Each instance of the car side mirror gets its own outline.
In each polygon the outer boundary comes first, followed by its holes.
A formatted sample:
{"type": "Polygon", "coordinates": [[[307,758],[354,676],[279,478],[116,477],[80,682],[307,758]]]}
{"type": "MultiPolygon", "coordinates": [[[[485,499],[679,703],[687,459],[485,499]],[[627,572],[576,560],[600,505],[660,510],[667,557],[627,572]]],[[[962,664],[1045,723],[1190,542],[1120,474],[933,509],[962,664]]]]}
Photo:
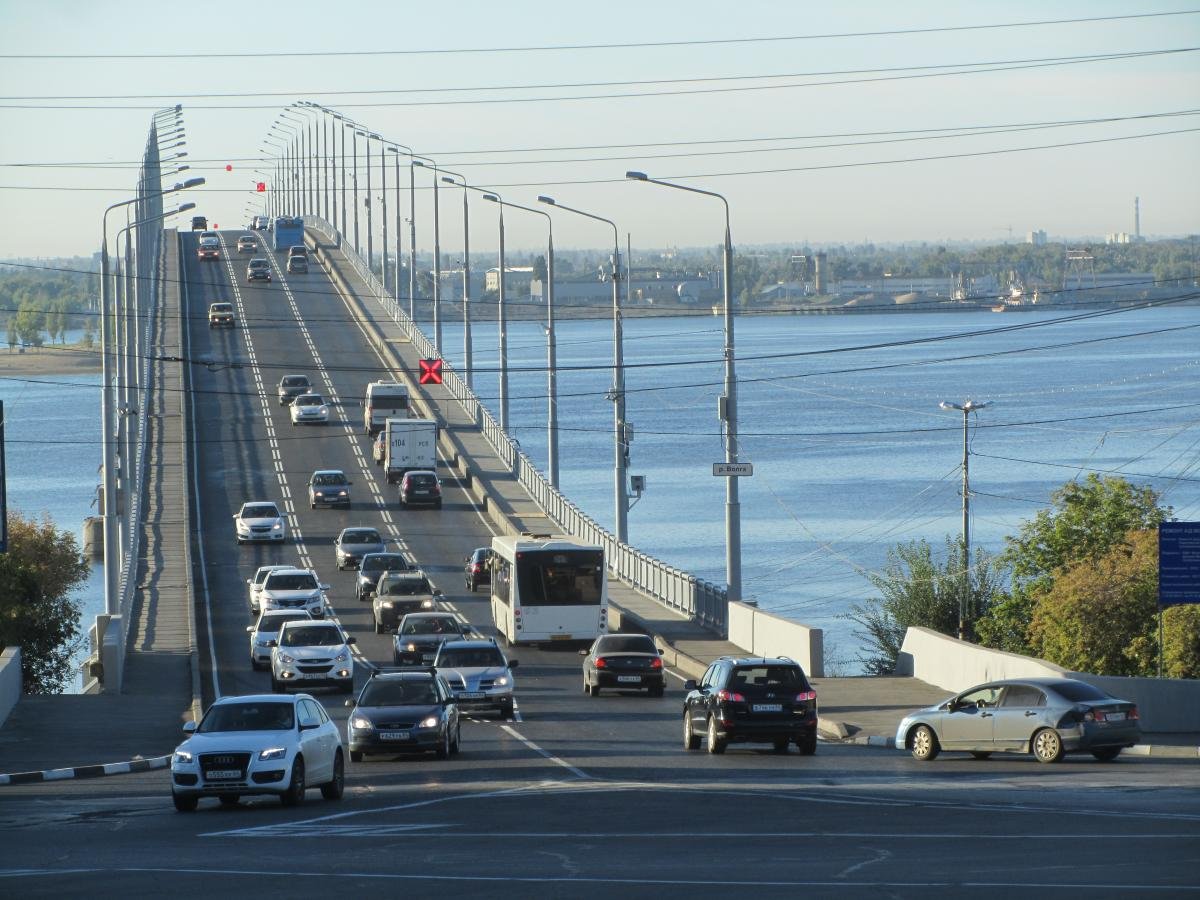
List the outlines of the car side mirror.
{"type": "Polygon", "coordinates": [[[510,670],[519,667],[519,660],[515,659],[508,660],[508,667],[510,670]]]}
{"type": "Polygon", "coordinates": [[[588,656],[590,651],[587,649],[580,649],[578,652],[579,655],[584,657],[588,656]]]}
{"type": "Polygon", "coordinates": [[[697,690],[697,682],[693,679],[689,679],[684,682],[683,687],[684,691],[692,691],[697,690]]]}
{"type": "Polygon", "coordinates": [[[660,656],[664,655],[665,652],[663,648],[657,648],[657,651],[660,656]]]}
{"type": "Polygon", "coordinates": [[[346,699],[344,702],[344,707],[352,709],[356,706],[356,701],[353,699],[346,699]]]}
{"type": "Polygon", "coordinates": [[[355,636],[350,636],[346,638],[345,644],[349,645],[357,643],[355,636]]]}
{"type": "Polygon", "coordinates": [[[311,730],[319,727],[319,723],[307,723],[301,722],[299,725],[299,730],[302,732],[306,730],[311,730]]]}
{"type": "Polygon", "coordinates": [[[323,583],[319,583],[318,588],[322,591],[330,591],[330,585],[323,583]]]}
{"type": "Polygon", "coordinates": [[[255,630],[255,626],[251,625],[250,626],[246,626],[246,632],[249,633],[253,633],[255,630]]]}
{"type": "Polygon", "coordinates": [[[275,639],[269,639],[265,645],[270,648],[278,647],[278,641],[275,639]]]}
{"type": "Polygon", "coordinates": [[[198,727],[196,721],[187,721],[182,727],[183,733],[190,735],[195,733],[198,727]]]}

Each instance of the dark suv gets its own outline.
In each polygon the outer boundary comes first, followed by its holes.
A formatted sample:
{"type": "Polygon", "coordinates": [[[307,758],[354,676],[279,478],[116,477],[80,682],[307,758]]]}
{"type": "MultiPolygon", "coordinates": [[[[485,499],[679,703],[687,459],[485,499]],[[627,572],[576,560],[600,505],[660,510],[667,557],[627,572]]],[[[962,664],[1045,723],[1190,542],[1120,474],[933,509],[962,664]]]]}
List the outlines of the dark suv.
{"type": "Polygon", "coordinates": [[[689,680],[683,685],[687,693],[684,705],[683,739],[686,750],[698,750],[703,737],[711,754],[723,754],[729,742],[750,742],[773,743],[776,753],[786,753],[790,743],[795,742],[802,755],[812,755],[816,748],[817,708],[816,696],[801,666],[788,658],[742,658],[722,657],[711,664],[700,681],[689,680]]]}
{"type": "Polygon", "coordinates": [[[437,509],[442,509],[442,499],[440,483],[435,472],[431,470],[410,470],[404,474],[401,480],[399,490],[399,499],[401,508],[407,508],[416,505],[430,505],[437,509]]]}

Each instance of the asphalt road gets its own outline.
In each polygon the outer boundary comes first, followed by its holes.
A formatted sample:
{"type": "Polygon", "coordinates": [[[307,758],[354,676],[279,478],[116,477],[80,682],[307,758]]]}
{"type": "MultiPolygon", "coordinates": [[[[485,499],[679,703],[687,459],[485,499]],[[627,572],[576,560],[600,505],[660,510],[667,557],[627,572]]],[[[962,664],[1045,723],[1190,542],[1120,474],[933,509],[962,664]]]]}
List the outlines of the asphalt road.
{"type": "MultiPolygon", "coordinates": [[[[0,799],[0,891],[10,896],[211,895],[310,896],[320,892],[451,892],[456,896],[798,896],[1012,896],[1015,891],[1128,896],[1200,891],[1200,766],[1185,760],[1124,757],[1109,765],[1081,756],[1047,767],[1025,757],[972,758],[950,752],[924,765],[895,750],[822,744],[813,758],[736,745],[721,757],[682,749],[680,677],[670,677],[666,697],[583,696],[576,648],[517,649],[518,712],[512,721],[474,716],[464,724],[462,755],[444,762],[431,757],[372,758],[349,767],[344,800],[326,803],[314,792],[295,810],[255,797],[230,810],[206,800],[193,816],[173,812],[167,772],[6,788],[0,799]]],[[[372,462],[360,418],[364,385],[384,372],[319,268],[252,287],[244,284],[245,259],[233,253],[215,265],[188,259],[190,357],[208,363],[193,367],[201,534],[195,548],[204,685],[207,695],[268,691],[270,678],[248,666],[246,578],[260,565],[279,561],[313,566],[331,587],[330,602],[366,661],[390,662],[390,637],[374,635],[369,608],[353,600],[354,573],[335,570],[331,541],[347,525],[377,526],[429,573],[455,608],[485,633],[492,632],[485,597],[464,591],[460,561],[491,534],[467,497],[449,481],[442,511],[402,512],[372,462]],[[287,505],[292,536],[284,546],[237,546],[230,517],[247,499],[272,499],[287,505]],[[307,373],[337,412],[330,425],[294,428],[273,395],[276,382],[285,373],[307,373]],[[303,484],[315,468],[343,468],[355,483],[351,511],[308,510],[303,484]],[[214,298],[234,301],[239,328],[209,333],[204,313],[214,298]]],[[[315,692],[344,729],[343,695],[315,692]]]]}

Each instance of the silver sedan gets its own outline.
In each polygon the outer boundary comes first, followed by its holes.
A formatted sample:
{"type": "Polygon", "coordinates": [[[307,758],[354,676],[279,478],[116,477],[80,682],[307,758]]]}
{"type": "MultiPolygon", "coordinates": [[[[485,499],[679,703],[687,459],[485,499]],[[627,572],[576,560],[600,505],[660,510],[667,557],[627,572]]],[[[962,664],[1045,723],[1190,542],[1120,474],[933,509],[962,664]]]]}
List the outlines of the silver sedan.
{"type": "Polygon", "coordinates": [[[1141,735],[1137,708],[1132,702],[1116,699],[1086,682],[1062,678],[1031,678],[993,682],[972,688],[940,704],[910,714],[900,722],[895,739],[896,748],[909,750],[917,760],[933,760],[941,750],[961,750],[983,759],[998,751],[1030,753],[1041,763],[1055,763],[1066,753],[1088,752],[1101,761],[1114,760],[1124,748],[1136,745],[1141,735]]]}

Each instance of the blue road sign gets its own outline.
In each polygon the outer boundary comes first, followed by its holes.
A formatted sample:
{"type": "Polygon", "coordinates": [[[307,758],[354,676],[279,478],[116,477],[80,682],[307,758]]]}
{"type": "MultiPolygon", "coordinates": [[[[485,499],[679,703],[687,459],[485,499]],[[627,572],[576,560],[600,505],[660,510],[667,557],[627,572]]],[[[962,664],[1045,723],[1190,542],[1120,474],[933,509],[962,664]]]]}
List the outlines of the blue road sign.
{"type": "Polygon", "coordinates": [[[1159,607],[1187,604],[1200,604],[1200,522],[1163,522],[1159,526],[1159,607]]]}

